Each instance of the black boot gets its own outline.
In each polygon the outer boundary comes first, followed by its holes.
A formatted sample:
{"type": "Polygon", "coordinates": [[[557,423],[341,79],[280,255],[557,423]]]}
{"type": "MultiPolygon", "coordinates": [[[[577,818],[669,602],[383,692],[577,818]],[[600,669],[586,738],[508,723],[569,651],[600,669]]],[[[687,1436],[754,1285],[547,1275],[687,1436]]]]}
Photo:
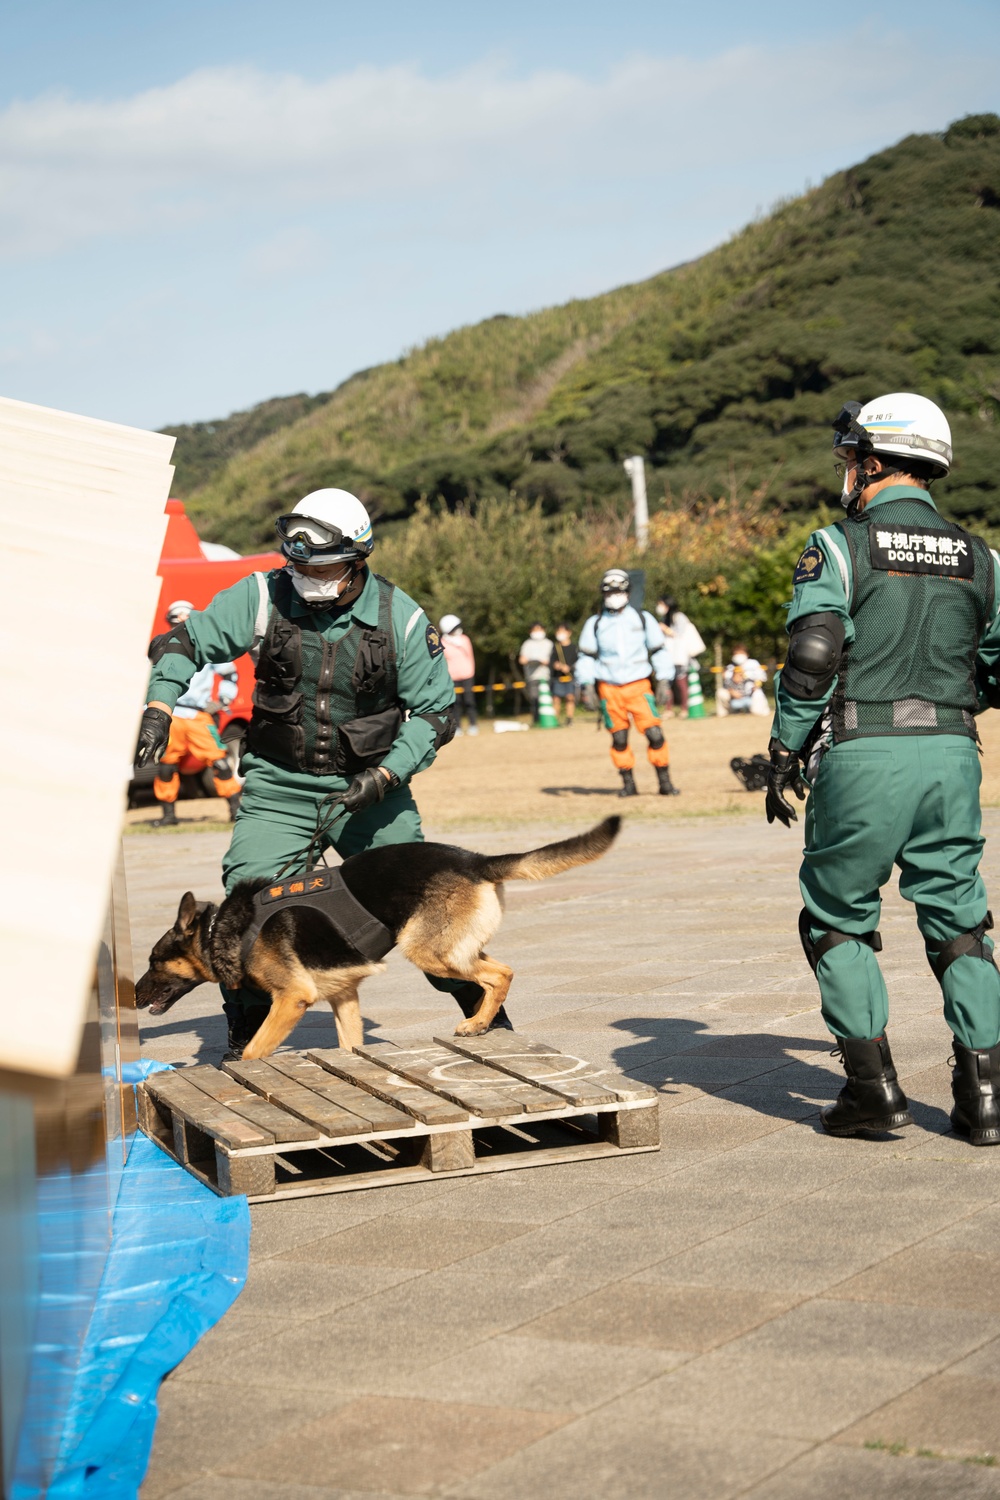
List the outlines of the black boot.
{"type": "Polygon", "coordinates": [[[241,794],[237,793],[228,798],[229,822],[235,822],[237,814],[239,810],[241,798],[241,794]]]}
{"type": "Polygon", "coordinates": [[[887,1039],[884,1035],[872,1040],[853,1038],[840,1039],[839,1046],[848,1080],[833,1106],[821,1111],[821,1123],[827,1132],[836,1136],[852,1136],[860,1134],[883,1134],[913,1123],[906,1097],[899,1086],[887,1039]]]}
{"type": "Polygon", "coordinates": [[[171,802],[160,803],[161,807],[161,815],[159,820],[155,820],[152,825],[154,827],[167,827],[176,826],[178,822],[176,811],[175,804],[171,802]]]}
{"type": "Polygon", "coordinates": [[[659,786],[659,795],[664,796],[672,796],[680,794],[679,789],[674,786],[671,780],[669,767],[657,767],[656,769],[659,786]]]}
{"type": "Polygon", "coordinates": [[[950,1117],[954,1131],[975,1146],[1000,1145],[1000,1112],[997,1089],[1000,1078],[1000,1044],[991,1049],[969,1050],[955,1039],[954,1044],[954,1062],[952,1090],[955,1103],[950,1117]]]}
{"type": "Polygon", "coordinates": [[[247,1007],[227,1002],[222,1005],[228,1021],[228,1049],[223,1056],[222,1061],[240,1061],[244,1050],[265,1020],[270,1010],[270,1005],[258,1005],[247,1007]]]}
{"type": "Polygon", "coordinates": [[[621,797],[630,797],[637,796],[638,792],[636,787],[632,770],[622,770],[620,774],[622,782],[622,786],[618,795],[621,797]]]}
{"type": "MultiPolygon", "coordinates": [[[[471,981],[451,980],[424,973],[431,985],[440,992],[451,994],[465,1018],[469,1018],[475,1014],[484,995],[483,987],[471,981]]],[[[501,1006],[489,1029],[514,1029],[503,1006],[501,1006]]]]}

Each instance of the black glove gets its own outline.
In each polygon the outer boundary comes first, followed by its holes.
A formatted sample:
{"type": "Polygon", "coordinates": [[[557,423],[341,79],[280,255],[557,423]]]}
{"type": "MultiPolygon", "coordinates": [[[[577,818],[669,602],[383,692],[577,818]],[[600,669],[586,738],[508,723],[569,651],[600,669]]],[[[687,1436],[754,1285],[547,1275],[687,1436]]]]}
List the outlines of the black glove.
{"type": "Polygon", "coordinates": [[[784,826],[789,827],[793,821],[797,821],[797,812],[783,794],[790,790],[801,802],[805,797],[805,787],[801,777],[800,765],[797,753],[788,749],[778,740],[772,739],[769,744],[770,760],[767,780],[765,805],[768,823],[772,824],[776,817],[784,826]]]}
{"type": "Polygon", "coordinates": [[[354,778],[343,795],[342,804],[348,813],[352,814],[383,800],[387,790],[394,784],[398,785],[398,779],[392,777],[388,779],[380,769],[367,768],[354,778]]]}
{"type": "Polygon", "coordinates": [[[168,745],[171,725],[171,715],[163,710],[155,707],[146,707],[142,716],[134,761],[135,769],[140,770],[148,764],[156,761],[168,745]]]}

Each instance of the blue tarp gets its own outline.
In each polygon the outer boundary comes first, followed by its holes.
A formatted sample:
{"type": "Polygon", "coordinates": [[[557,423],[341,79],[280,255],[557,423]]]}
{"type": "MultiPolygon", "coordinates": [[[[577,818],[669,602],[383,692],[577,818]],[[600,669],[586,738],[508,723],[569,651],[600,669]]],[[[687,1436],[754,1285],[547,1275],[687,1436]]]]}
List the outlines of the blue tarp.
{"type": "MultiPolygon", "coordinates": [[[[39,1408],[45,1398],[46,1380],[31,1380],[11,1500],[134,1500],[148,1463],[157,1414],[156,1397],[161,1381],[225,1313],[245,1284],[249,1254],[250,1218],[246,1197],[218,1198],[140,1133],[132,1141],[114,1213],[112,1240],[63,1423],[53,1477],[45,1485],[38,1438],[59,1414],[39,1408]]],[[[35,1361],[42,1368],[53,1360],[52,1332],[58,1328],[62,1289],[56,1276],[47,1276],[45,1250],[72,1241],[75,1232],[68,1213],[41,1214],[41,1307],[35,1361]]],[[[158,1065],[139,1065],[143,1076],[158,1065]]]]}

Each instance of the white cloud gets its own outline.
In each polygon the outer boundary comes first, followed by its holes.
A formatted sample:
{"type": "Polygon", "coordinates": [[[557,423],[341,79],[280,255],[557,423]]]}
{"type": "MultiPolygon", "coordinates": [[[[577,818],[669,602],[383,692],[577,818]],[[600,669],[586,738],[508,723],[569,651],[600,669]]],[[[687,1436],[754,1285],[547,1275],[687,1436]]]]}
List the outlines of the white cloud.
{"type": "MultiPolygon", "coordinates": [[[[366,67],[319,82],[236,67],[202,69],[169,85],[120,99],[85,100],[52,94],[10,104],[0,115],[0,253],[10,257],[50,253],[98,236],[154,232],[242,212],[285,216],[306,205],[411,197],[438,190],[521,178],[535,189],[587,176],[665,181],[674,175],[837,148],[847,162],[855,140],[891,139],[909,128],[934,128],[993,94],[992,59],[960,56],[934,58],[934,90],[923,88],[932,61],[904,39],[893,45],[891,69],[879,66],[876,89],[869,68],[842,66],[853,45],[842,38],[837,47],[739,48],[703,60],[639,57],[617,64],[599,81],[550,70],[517,79],[490,62],[437,79],[411,66],[366,67]]],[[[288,243],[259,249],[261,274],[304,249],[288,243]]]]}

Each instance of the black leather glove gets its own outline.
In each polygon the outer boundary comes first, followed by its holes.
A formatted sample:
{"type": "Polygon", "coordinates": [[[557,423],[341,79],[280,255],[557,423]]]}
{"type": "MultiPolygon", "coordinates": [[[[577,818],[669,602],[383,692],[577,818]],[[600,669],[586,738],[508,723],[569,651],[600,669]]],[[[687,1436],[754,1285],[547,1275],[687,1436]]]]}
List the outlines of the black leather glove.
{"type": "Polygon", "coordinates": [[[134,761],[135,769],[140,770],[157,759],[167,747],[171,725],[171,715],[163,710],[155,707],[147,707],[143,713],[141,721],[134,761]]]}
{"type": "Polygon", "coordinates": [[[349,814],[357,812],[377,802],[381,802],[391,785],[399,782],[393,777],[387,778],[380,768],[367,768],[355,777],[343,795],[342,804],[349,814]]]}
{"type": "Polygon", "coordinates": [[[772,739],[769,744],[770,760],[766,786],[765,808],[769,825],[777,818],[784,826],[789,827],[793,821],[797,821],[797,812],[783,794],[789,790],[802,802],[805,798],[805,787],[803,782],[797,753],[788,749],[778,740],[772,739]]]}

